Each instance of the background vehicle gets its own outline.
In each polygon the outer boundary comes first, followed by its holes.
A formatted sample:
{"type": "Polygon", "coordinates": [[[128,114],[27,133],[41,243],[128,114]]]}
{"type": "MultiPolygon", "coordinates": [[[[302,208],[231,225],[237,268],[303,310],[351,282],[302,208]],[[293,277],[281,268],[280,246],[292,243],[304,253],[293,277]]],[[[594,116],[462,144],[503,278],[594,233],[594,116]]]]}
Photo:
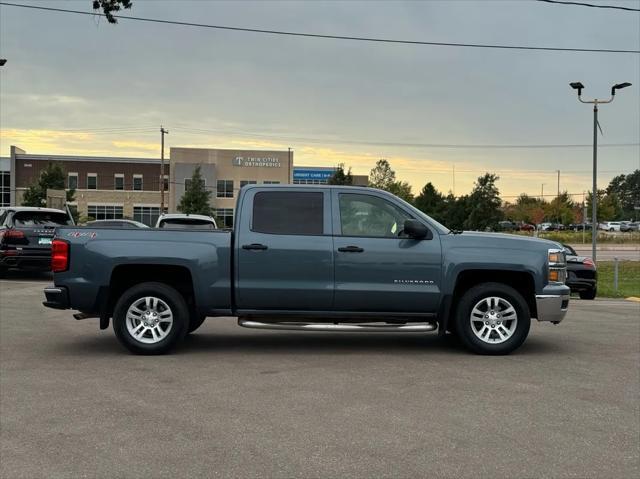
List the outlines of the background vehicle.
{"type": "Polygon", "coordinates": [[[620,231],[624,232],[635,231],[639,231],[640,229],[640,222],[623,222],[620,227],[620,231]]]}
{"type": "Polygon", "coordinates": [[[450,231],[414,207],[385,191],[355,187],[284,185],[247,185],[240,190],[233,231],[60,228],[53,243],[54,286],[45,289],[45,307],[80,310],[79,318],[100,317],[100,327],[105,330],[112,316],[114,330],[121,343],[134,353],[155,354],[167,352],[189,332],[195,330],[206,316],[238,316],[241,327],[314,331],[391,331],[404,332],[451,331],[472,351],[483,354],[507,354],[520,346],[528,335],[531,317],[559,324],[567,312],[570,290],[564,283],[566,275],[565,255],[560,243],[512,235],[450,231]]]}
{"type": "Polygon", "coordinates": [[[51,242],[57,226],[74,225],[73,220],[65,211],[55,209],[31,207],[11,207],[0,210],[0,272],[11,268],[48,270],[50,266],[51,252],[51,242]]]}
{"type": "Polygon", "coordinates": [[[569,230],[576,231],[590,231],[593,229],[592,228],[591,224],[585,223],[586,224],[580,223],[576,224],[570,224],[568,227],[569,230]]]}
{"type": "Polygon", "coordinates": [[[612,221],[608,222],[600,223],[599,228],[599,229],[611,232],[617,231],[621,231],[620,230],[621,223],[619,222],[612,221]]]}
{"type": "Polygon", "coordinates": [[[119,219],[117,220],[98,220],[87,222],[85,226],[88,226],[94,228],[150,228],[143,223],[133,220],[119,219]]]}
{"type": "Polygon", "coordinates": [[[534,225],[522,222],[518,224],[518,229],[521,231],[528,231],[530,232],[535,230],[535,226],[534,225]]]}
{"type": "Polygon", "coordinates": [[[567,269],[568,274],[566,283],[570,288],[572,292],[577,292],[581,299],[595,299],[597,292],[597,275],[596,266],[591,258],[578,255],[574,249],[569,245],[563,244],[566,253],[567,269]]]}
{"type": "Polygon", "coordinates": [[[504,232],[513,231],[517,231],[519,226],[515,223],[510,221],[499,221],[497,230],[500,231],[506,231],[504,232]]]}
{"type": "Polygon", "coordinates": [[[156,223],[156,228],[192,229],[211,229],[209,230],[217,229],[217,225],[214,218],[209,216],[192,214],[162,214],[158,219],[156,223]]]}

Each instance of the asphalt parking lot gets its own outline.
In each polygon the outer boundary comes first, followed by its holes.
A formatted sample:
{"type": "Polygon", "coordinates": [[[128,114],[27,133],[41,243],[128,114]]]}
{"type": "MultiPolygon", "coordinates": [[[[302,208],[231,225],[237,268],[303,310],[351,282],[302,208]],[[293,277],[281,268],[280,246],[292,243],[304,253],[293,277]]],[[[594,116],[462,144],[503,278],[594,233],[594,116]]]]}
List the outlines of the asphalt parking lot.
{"type": "Polygon", "coordinates": [[[69,312],[49,310],[41,306],[45,276],[32,275],[0,280],[0,476],[4,478],[105,477],[323,477],[616,478],[639,477],[640,425],[638,398],[640,394],[640,303],[620,301],[574,301],[563,325],[533,324],[530,338],[517,353],[507,357],[481,357],[468,354],[452,340],[440,340],[436,335],[308,333],[258,331],[239,328],[233,319],[210,319],[174,355],[159,357],[131,357],[117,342],[111,330],[99,332],[96,320],[75,321],[69,312]]]}

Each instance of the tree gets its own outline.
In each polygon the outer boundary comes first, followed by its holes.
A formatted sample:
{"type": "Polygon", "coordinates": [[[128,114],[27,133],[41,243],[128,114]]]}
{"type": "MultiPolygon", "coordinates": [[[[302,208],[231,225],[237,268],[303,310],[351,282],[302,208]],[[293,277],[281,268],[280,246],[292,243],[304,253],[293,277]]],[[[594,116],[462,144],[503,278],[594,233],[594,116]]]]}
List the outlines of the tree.
{"type": "Polygon", "coordinates": [[[531,224],[539,224],[544,218],[544,206],[546,203],[542,200],[538,198],[530,196],[526,194],[521,194],[516,201],[515,205],[513,205],[509,212],[510,219],[516,221],[520,221],[531,224]]]}
{"type": "Polygon", "coordinates": [[[37,183],[30,185],[24,192],[22,206],[34,206],[39,207],[46,206],[47,202],[47,189],[51,189],[66,190],[66,199],[67,202],[74,201],[75,190],[67,190],[65,187],[65,175],[60,165],[52,163],[48,163],[47,167],[41,171],[40,176],[37,183]]]}
{"type": "Polygon", "coordinates": [[[392,186],[396,181],[395,171],[392,170],[389,163],[386,159],[381,159],[376,162],[376,166],[370,171],[369,181],[369,185],[373,187],[388,191],[392,188],[392,186]]]}
{"type": "Polygon", "coordinates": [[[562,224],[567,224],[572,223],[575,219],[575,205],[566,191],[559,196],[555,198],[550,202],[545,204],[544,211],[545,209],[545,216],[549,221],[558,222],[562,224]]]}
{"type": "Polygon", "coordinates": [[[413,203],[414,199],[411,189],[412,189],[411,185],[407,182],[398,181],[393,183],[389,186],[388,191],[402,199],[410,203],[413,203]]]}
{"type": "Polygon", "coordinates": [[[479,177],[469,198],[469,202],[470,208],[469,215],[464,222],[464,227],[467,229],[484,230],[492,228],[503,218],[503,214],[501,210],[501,200],[499,196],[499,191],[495,184],[499,177],[494,174],[487,173],[483,176],[479,177]]]}
{"type": "Polygon", "coordinates": [[[177,207],[178,211],[187,214],[198,214],[210,216],[212,215],[212,209],[210,205],[210,199],[212,192],[206,189],[204,181],[201,174],[201,167],[197,166],[194,171],[189,185],[185,189],[185,193],[181,198],[178,206],[177,207]]]}
{"type": "Polygon", "coordinates": [[[108,22],[113,24],[117,23],[117,18],[114,17],[113,14],[118,12],[122,9],[130,9],[132,6],[132,0],[93,0],[92,4],[94,10],[101,10],[105,16],[108,22]]]}
{"type": "Polygon", "coordinates": [[[348,169],[347,173],[345,173],[345,167],[344,163],[340,163],[334,173],[328,181],[329,184],[334,185],[353,185],[353,177],[351,173],[351,168],[348,169]]]}
{"type": "Polygon", "coordinates": [[[619,217],[610,219],[618,219],[627,220],[635,217],[637,213],[634,207],[640,207],[640,169],[636,169],[633,173],[626,175],[622,174],[615,177],[611,180],[606,190],[607,196],[612,195],[616,196],[620,206],[619,217]]]}
{"type": "MultiPolygon", "coordinates": [[[[597,198],[597,222],[610,221],[616,219],[622,215],[622,209],[616,194],[607,194],[605,190],[598,190],[597,198]]],[[[588,191],[587,199],[588,219],[591,220],[592,216],[592,193],[588,191]]]]}
{"type": "Polygon", "coordinates": [[[418,196],[414,199],[414,205],[419,209],[441,223],[445,221],[445,197],[439,192],[437,190],[431,182],[428,182],[423,188],[418,196]]]}
{"type": "Polygon", "coordinates": [[[444,211],[442,219],[443,219],[442,223],[450,229],[461,230],[465,228],[465,222],[469,215],[470,207],[470,201],[469,196],[466,195],[456,198],[450,191],[444,202],[444,211]]]}

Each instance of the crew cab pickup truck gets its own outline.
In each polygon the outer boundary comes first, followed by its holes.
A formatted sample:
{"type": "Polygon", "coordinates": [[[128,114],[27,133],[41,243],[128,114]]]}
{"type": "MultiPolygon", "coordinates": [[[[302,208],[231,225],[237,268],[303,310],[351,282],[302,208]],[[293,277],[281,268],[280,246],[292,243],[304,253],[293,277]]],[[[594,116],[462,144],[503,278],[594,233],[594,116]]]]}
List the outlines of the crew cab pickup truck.
{"type": "Polygon", "coordinates": [[[528,336],[531,318],[559,324],[567,312],[570,290],[565,284],[566,262],[562,245],[545,240],[498,234],[451,231],[401,199],[378,189],[358,187],[278,185],[247,185],[239,193],[233,230],[126,229],[58,227],[52,246],[53,286],[45,288],[46,307],[77,310],[76,319],[98,316],[101,330],[108,327],[111,319],[118,340],[134,354],[159,354],[169,351],[208,317],[237,317],[239,325],[252,328],[311,331],[414,332],[438,331],[457,335],[469,350],[483,354],[508,354],[520,346],[528,336]]]}

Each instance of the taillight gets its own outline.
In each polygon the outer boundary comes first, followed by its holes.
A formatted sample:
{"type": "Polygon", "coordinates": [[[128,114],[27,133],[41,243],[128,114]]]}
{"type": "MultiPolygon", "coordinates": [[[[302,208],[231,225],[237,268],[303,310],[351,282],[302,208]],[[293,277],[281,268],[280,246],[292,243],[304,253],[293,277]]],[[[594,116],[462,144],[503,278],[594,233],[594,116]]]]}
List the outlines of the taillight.
{"type": "Polygon", "coordinates": [[[583,265],[591,267],[594,269],[596,269],[596,265],[595,264],[591,258],[587,258],[582,261],[583,265]]]}
{"type": "Polygon", "coordinates": [[[63,272],[67,270],[69,265],[69,243],[63,240],[57,239],[53,239],[51,246],[51,270],[54,272],[63,272]]]}
{"type": "Polygon", "coordinates": [[[5,240],[3,241],[8,242],[10,240],[17,240],[24,239],[25,235],[23,231],[19,230],[12,229],[8,229],[1,232],[0,233],[0,240],[5,240]]]}

